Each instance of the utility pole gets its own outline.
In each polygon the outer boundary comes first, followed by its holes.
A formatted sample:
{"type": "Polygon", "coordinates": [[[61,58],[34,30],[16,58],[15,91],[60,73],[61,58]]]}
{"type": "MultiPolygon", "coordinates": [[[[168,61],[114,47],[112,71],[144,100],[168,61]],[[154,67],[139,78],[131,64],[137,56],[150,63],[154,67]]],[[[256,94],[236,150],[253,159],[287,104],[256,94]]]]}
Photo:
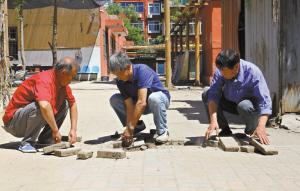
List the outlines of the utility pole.
{"type": "Polygon", "coordinates": [[[171,69],[171,50],[170,25],[170,9],[169,0],[164,0],[164,5],[165,23],[165,54],[166,62],[165,60],[166,68],[166,84],[165,84],[167,88],[171,88],[172,84],[171,83],[171,74],[172,76],[171,69]]]}
{"type": "Polygon", "coordinates": [[[195,7],[196,8],[195,17],[196,17],[195,20],[195,81],[194,85],[196,86],[200,86],[200,7],[199,0],[195,7]]]}

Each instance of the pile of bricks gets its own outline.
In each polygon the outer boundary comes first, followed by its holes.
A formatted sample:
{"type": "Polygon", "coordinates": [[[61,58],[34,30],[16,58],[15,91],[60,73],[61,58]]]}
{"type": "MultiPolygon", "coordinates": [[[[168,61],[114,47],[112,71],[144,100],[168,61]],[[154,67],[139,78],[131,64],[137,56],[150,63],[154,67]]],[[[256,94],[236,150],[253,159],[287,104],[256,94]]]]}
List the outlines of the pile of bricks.
{"type": "Polygon", "coordinates": [[[265,145],[260,143],[259,140],[253,138],[247,137],[240,139],[236,137],[214,137],[213,138],[206,141],[205,145],[213,147],[219,147],[223,150],[227,152],[237,152],[242,151],[240,152],[255,153],[260,153],[264,155],[276,155],[278,154],[278,150],[277,150],[273,147],[270,145],[265,145]]]}

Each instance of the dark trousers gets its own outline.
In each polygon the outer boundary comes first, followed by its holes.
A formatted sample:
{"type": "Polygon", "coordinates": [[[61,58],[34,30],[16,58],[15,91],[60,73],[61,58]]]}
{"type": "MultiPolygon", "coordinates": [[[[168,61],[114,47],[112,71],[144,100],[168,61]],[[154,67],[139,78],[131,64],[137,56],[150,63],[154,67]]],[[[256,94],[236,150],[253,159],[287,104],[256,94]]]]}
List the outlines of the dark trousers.
{"type": "MultiPolygon", "coordinates": [[[[253,104],[252,101],[247,99],[243,100],[237,104],[228,100],[226,100],[224,96],[222,96],[219,103],[217,107],[217,118],[218,124],[221,129],[229,128],[228,122],[224,115],[223,111],[224,111],[237,115],[239,115],[245,123],[246,124],[245,133],[248,134],[252,134],[255,130],[257,128],[258,122],[258,113],[255,109],[253,104]]],[[[209,88],[205,88],[202,94],[202,101],[204,102],[207,113],[209,119],[208,102],[208,96],[209,88]]]]}

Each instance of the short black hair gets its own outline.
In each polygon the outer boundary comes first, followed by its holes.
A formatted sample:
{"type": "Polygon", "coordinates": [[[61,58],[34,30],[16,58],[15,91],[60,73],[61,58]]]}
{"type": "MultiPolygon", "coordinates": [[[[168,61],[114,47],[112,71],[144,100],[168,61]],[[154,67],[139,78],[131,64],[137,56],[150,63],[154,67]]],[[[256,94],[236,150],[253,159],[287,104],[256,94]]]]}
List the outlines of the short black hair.
{"type": "Polygon", "coordinates": [[[226,49],[224,50],[223,50],[217,55],[215,63],[216,63],[217,68],[221,69],[225,67],[230,68],[228,69],[233,69],[236,64],[240,62],[240,58],[239,53],[234,50],[230,49],[226,49]]]}

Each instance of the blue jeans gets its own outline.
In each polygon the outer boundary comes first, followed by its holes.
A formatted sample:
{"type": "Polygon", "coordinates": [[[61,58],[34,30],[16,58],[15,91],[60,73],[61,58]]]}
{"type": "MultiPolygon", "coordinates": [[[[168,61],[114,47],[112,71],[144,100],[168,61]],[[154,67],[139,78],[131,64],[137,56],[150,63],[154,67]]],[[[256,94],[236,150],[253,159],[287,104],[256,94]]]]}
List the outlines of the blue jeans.
{"type": "MultiPolygon", "coordinates": [[[[167,126],[167,112],[166,112],[169,106],[170,102],[166,95],[160,91],[158,92],[154,92],[150,94],[147,101],[147,105],[143,114],[146,114],[153,113],[154,122],[157,130],[158,134],[162,134],[163,133],[168,129],[167,126]]],[[[119,119],[124,127],[127,125],[126,116],[126,110],[123,96],[120,94],[114,94],[110,99],[110,103],[112,107],[116,113],[119,119]]]]}
{"type": "MultiPolygon", "coordinates": [[[[258,117],[259,117],[258,113],[255,109],[253,104],[251,100],[247,100],[247,99],[243,100],[237,104],[233,102],[227,100],[222,96],[219,103],[217,113],[217,119],[219,127],[219,128],[224,129],[229,128],[228,122],[223,113],[223,111],[225,111],[233,114],[238,115],[242,118],[246,125],[245,132],[247,134],[252,134],[255,130],[257,128],[258,122],[258,117]]],[[[202,101],[204,102],[207,113],[209,119],[208,104],[208,98],[207,93],[208,95],[209,88],[205,88],[202,94],[202,101]]]]}

